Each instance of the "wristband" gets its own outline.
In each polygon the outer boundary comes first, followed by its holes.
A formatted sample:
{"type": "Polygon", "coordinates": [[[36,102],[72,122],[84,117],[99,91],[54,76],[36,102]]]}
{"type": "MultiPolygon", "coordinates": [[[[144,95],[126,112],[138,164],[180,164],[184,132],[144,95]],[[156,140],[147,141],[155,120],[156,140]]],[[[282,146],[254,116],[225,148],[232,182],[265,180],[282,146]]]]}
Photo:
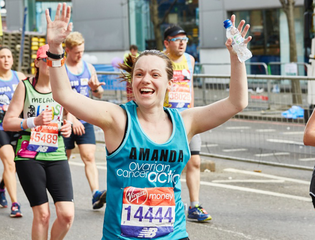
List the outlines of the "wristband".
{"type": "Polygon", "coordinates": [[[61,54],[54,54],[48,51],[46,51],[46,53],[49,58],[58,60],[64,58],[64,52],[61,54]]]}
{"type": "Polygon", "coordinates": [[[31,129],[31,128],[35,128],[36,126],[34,122],[35,117],[30,117],[32,118],[27,118],[27,127],[31,129]]]}
{"type": "Polygon", "coordinates": [[[97,89],[96,90],[92,90],[92,92],[96,93],[100,91],[97,89]]]}
{"type": "Polygon", "coordinates": [[[27,130],[23,128],[23,124],[25,119],[24,118],[21,122],[20,127],[21,125],[21,130],[27,130]]]}
{"type": "Polygon", "coordinates": [[[47,66],[55,68],[55,67],[59,67],[63,66],[65,62],[65,58],[61,58],[63,59],[53,60],[48,59],[46,60],[47,66]]]}

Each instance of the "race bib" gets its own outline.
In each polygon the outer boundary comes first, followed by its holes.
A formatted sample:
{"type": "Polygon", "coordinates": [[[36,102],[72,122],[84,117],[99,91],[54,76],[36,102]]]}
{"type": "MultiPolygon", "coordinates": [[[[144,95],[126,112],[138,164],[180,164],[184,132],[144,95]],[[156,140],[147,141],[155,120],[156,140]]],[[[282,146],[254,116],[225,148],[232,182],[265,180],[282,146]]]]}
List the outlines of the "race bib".
{"type": "Polygon", "coordinates": [[[50,152],[55,152],[58,148],[58,124],[56,123],[49,123],[51,124],[36,127],[31,129],[31,134],[29,144],[27,147],[28,150],[33,151],[45,153],[50,152]]]}
{"type": "Polygon", "coordinates": [[[185,69],[183,70],[175,70],[174,73],[174,81],[170,90],[168,94],[168,100],[171,108],[189,108],[191,103],[191,89],[189,84],[190,80],[190,76],[189,72],[185,69]]]}
{"type": "Polygon", "coordinates": [[[175,213],[175,198],[173,188],[166,187],[148,188],[125,187],[123,195],[123,204],[121,218],[121,231],[123,236],[130,237],[153,239],[162,236],[166,235],[174,231],[175,213]]]}

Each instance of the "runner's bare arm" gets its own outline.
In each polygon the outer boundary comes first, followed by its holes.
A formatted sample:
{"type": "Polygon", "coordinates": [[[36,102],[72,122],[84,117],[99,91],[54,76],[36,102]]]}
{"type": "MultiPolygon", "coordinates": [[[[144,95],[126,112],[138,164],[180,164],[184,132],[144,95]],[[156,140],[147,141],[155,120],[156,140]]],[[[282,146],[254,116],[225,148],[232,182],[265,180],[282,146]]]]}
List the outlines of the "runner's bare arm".
{"type": "Polygon", "coordinates": [[[315,146],[315,113],[313,112],[307,123],[305,128],[304,133],[303,139],[304,145],[309,146],[315,146]]]}
{"type": "MultiPolygon", "coordinates": [[[[227,121],[236,114],[244,109],[248,105],[247,78],[245,64],[240,62],[237,57],[237,54],[233,50],[231,45],[233,40],[228,39],[225,44],[230,54],[231,68],[230,89],[228,97],[209,105],[202,107],[197,107],[183,111],[182,114],[185,124],[189,140],[194,135],[214,128],[227,121]]],[[[241,33],[244,38],[245,38],[250,26],[246,25],[241,33]]],[[[241,21],[238,28],[242,29],[246,21],[241,21]]],[[[244,42],[247,43],[251,40],[251,37],[247,37],[244,42]]],[[[232,15],[231,20],[234,25],[235,17],[236,16],[232,15]]]]}
{"type": "Polygon", "coordinates": [[[106,85],[105,84],[104,82],[99,82],[96,72],[95,67],[90,64],[88,64],[91,74],[91,78],[88,83],[94,97],[101,98],[104,91],[102,87],[102,85],[106,85]]]}
{"type": "MultiPolygon", "coordinates": [[[[23,126],[23,129],[28,129],[26,119],[21,118],[20,116],[23,110],[24,104],[25,91],[25,87],[23,83],[21,81],[18,85],[14,95],[11,101],[7,112],[6,113],[3,124],[5,131],[21,131],[23,126]]],[[[49,124],[52,118],[52,110],[46,110],[40,113],[40,115],[35,117],[34,119],[34,123],[36,126],[49,124]]]]}
{"type": "MultiPolygon", "coordinates": [[[[60,67],[53,67],[49,68],[51,84],[54,99],[67,109],[72,114],[80,119],[102,128],[105,134],[110,141],[106,143],[107,145],[112,144],[113,148],[119,145],[123,137],[126,124],[126,112],[119,106],[112,103],[93,100],[75,92],[71,88],[66,71],[65,66],[60,67]]],[[[72,29],[72,23],[69,24],[71,9],[64,4],[58,4],[54,21],[50,20],[49,11],[46,9],[47,31],[47,40],[49,47],[49,51],[54,54],[62,54],[63,52],[62,43],[65,39],[72,29]]]]}

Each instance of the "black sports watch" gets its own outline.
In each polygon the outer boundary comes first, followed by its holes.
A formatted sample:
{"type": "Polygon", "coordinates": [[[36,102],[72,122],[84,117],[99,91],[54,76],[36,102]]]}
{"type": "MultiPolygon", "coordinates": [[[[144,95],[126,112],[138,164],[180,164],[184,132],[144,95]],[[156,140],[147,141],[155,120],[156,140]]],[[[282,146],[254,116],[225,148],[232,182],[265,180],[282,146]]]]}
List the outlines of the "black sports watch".
{"type": "Polygon", "coordinates": [[[54,54],[48,51],[46,51],[46,53],[49,58],[58,60],[64,58],[64,52],[61,54],[54,54]]]}

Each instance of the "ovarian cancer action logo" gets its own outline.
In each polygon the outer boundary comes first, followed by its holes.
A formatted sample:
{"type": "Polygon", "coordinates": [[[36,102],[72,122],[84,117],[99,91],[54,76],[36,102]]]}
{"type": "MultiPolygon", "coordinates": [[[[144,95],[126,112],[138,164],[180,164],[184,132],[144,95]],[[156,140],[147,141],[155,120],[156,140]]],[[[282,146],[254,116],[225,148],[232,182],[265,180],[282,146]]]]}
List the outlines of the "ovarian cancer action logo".
{"type": "Polygon", "coordinates": [[[129,187],[125,193],[125,198],[129,204],[133,204],[138,205],[144,204],[147,201],[148,197],[148,193],[146,189],[142,189],[133,187],[129,187]]]}

